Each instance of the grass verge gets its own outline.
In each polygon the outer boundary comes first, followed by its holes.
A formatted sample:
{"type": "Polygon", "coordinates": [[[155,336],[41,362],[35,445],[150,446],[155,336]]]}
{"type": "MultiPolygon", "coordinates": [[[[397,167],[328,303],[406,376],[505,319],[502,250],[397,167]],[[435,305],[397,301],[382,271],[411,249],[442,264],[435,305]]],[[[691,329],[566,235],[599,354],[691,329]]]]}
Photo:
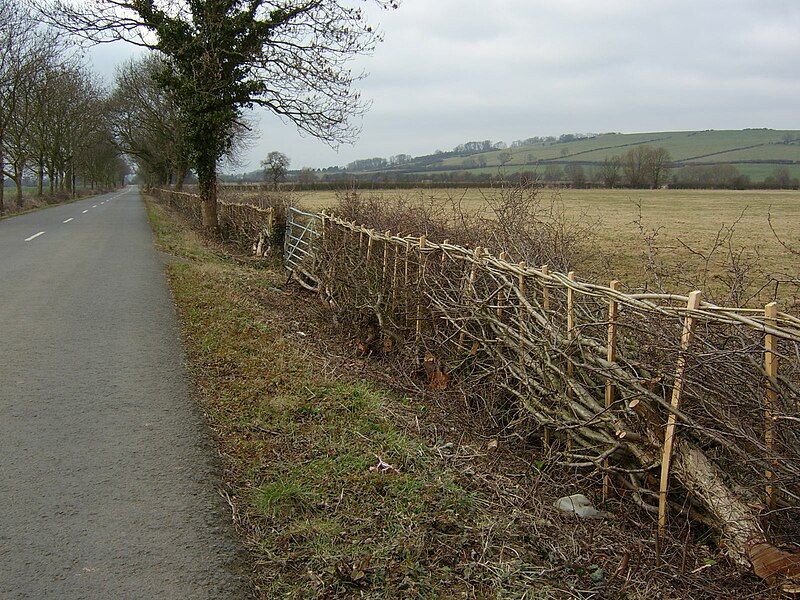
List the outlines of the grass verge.
{"type": "Polygon", "coordinates": [[[485,597],[485,573],[472,578],[473,554],[481,552],[474,530],[480,519],[476,497],[457,483],[455,475],[441,465],[427,446],[391,421],[393,411],[410,409],[386,391],[362,381],[348,382],[323,372],[285,311],[286,295],[276,287],[282,280],[278,270],[245,268],[204,246],[201,239],[160,205],[150,202],[147,207],[159,247],[187,260],[168,265],[168,274],[182,322],[189,360],[203,406],[224,455],[234,515],[255,558],[255,584],[262,598],[311,597],[434,598],[485,597]],[[271,297],[271,311],[250,294],[255,288],[271,297]]]}

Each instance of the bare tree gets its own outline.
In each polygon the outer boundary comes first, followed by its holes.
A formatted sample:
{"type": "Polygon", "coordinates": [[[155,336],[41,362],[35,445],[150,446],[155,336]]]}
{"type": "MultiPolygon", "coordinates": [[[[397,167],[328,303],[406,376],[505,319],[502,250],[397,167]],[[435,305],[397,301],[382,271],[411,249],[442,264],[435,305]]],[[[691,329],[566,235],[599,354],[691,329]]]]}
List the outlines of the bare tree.
{"type": "MultiPolygon", "coordinates": [[[[33,172],[37,180],[37,195],[42,196],[44,176],[48,174],[52,191],[56,190],[56,181],[74,193],[77,180],[90,181],[102,172],[119,171],[125,168],[114,149],[109,152],[109,140],[103,95],[89,72],[78,63],[68,44],[52,30],[42,25],[24,5],[0,0],[0,211],[4,210],[4,181],[7,176],[16,184],[16,208],[22,208],[24,179],[33,172]]],[[[102,181],[109,179],[103,174],[102,181]]]]}
{"type": "Polygon", "coordinates": [[[783,167],[778,167],[769,176],[765,178],[764,182],[767,187],[782,189],[788,189],[798,186],[798,178],[792,178],[787,168],[783,167]]]}
{"type": "MultiPolygon", "coordinates": [[[[7,169],[8,136],[14,120],[18,118],[18,108],[23,93],[27,88],[33,67],[31,48],[36,43],[36,27],[28,11],[11,0],[0,0],[0,214],[4,211],[4,198],[5,178],[11,171],[7,169]]],[[[22,190],[18,185],[18,198],[22,190]]]]}
{"type": "Polygon", "coordinates": [[[671,158],[667,150],[663,148],[654,148],[648,145],[640,145],[629,150],[622,158],[623,168],[626,184],[635,188],[652,188],[659,187],[665,178],[671,163],[671,158]]]}
{"type": "Polygon", "coordinates": [[[16,188],[16,204],[19,209],[23,203],[23,177],[33,157],[35,150],[36,123],[41,114],[42,103],[50,100],[42,94],[44,74],[48,66],[53,64],[58,58],[59,45],[50,31],[37,31],[31,21],[30,23],[35,28],[22,49],[23,54],[15,68],[13,98],[13,106],[7,118],[3,143],[7,166],[6,175],[14,181],[16,188]]]}
{"type": "Polygon", "coordinates": [[[606,188],[614,188],[620,183],[621,179],[622,162],[620,156],[615,156],[611,158],[605,158],[599,170],[599,176],[606,188]]]}
{"type": "Polygon", "coordinates": [[[91,152],[92,143],[107,133],[107,122],[105,110],[105,98],[99,86],[93,79],[92,75],[82,66],[63,68],[62,76],[53,81],[52,97],[52,123],[49,133],[51,153],[50,158],[50,178],[58,178],[61,190],[70,192],[74,196],[81,165],[87,165],[86,153],[91,152]]]}
{"type": "Polygon", "coordinates": [[[648,187],[647,182],[647,163],[650,146],[637,146],[626,152],[622,159],[625,183],[630,187],[637,188],[641,188],[648,187]]]}
{"type": "Polygon", "coordinates": [[[501,151],[498,155],[498,160],[501,166],[505,166],[507,164],[512,160],[513,156],[510,151],[501,151]]]}
{"type": "Polygon", "coordinates": [[[176,189],[180,190],[190,167],[189,153],[177,104],[169,93],[157,84],[156,78],[159,71],[170,67],[160,56],[153,54],[140,59],[131,61],[118,68],[115,80],[115,87],[109,101],[109,108],[113,117],[111,123],[114,137],[122,152],[132,157],[146,183],[153,185],[165,185],[174,181],[176,189]]]}
{"type": "MultiPolygon", "coordinates": [[[[192,160],[198,175],[203,206],[203,226],[210,231],[217,232],[216,196],[217,164],[231,146],[235,124],[239,122],[245,107],[263,106],[313,136],[334,145],[354,138],[358,131],[349,120],[366,109],[353,85],[361,76],[349,69],[351,57],[372,51],[380,37],[367,22],[363,10],[337,0],[207,0],[202,2],[163,0],[36,0],[39,10],[50,23],[94,43],[122,40],[161,52],[173,68],[162,73],[158,82],[172,93],[179,107],[192,160]]],[[[394,0],[373,0],[381,7],[398,7],[394,0]]]]}
{"type": "Polygon", "coordinates": [[[300,184],[306,184],[306,185],[315,183],[317,180],[317,176],[312,168],[302,168],[298,176],[298,180],[300,184]]]}
{"type": "Polygon", "coordinates": [[[268,157],[260,163],[265,172],[265,178],[276,186],[285,179],[290,161],[286,155],[277,151],[273,151],[268,154],[268,157]]]}
{"type": "Polygon", "coordinates": [[[657,188],[661,186],[670,167],[672,160],[670,154],[666,149],[661,147],[650,150],[648,160],[648,171],[652,187],[657,188]]]}
{"type": "Polygon", "coordinates": [[[563,170],[558,165],[552,164],[548,164],[544,170],[543,179],[546,181],[551,182],[560,181],[564,176],[563,170]]]}
{"type": "Polygon", "coordinates": [[[575,187],[583,187],[586,183],[586,176],[582,165],[571,162],[566,165],[564,169],[565,174],[575,187]]]}

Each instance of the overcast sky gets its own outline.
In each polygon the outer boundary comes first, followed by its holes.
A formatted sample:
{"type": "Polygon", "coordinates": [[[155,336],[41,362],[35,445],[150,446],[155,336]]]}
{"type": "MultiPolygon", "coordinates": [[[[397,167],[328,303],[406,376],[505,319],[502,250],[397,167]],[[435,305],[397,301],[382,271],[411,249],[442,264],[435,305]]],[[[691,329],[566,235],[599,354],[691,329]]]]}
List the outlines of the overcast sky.
{"type": "MultiPolygon", "coordinates": [[[[363,129],[357,144],[334,150],[270,116],[259,112],[260,135],[239,170],[252,169],[272,149],[289,154],[293,168],[343,165],[354,159],[403,153],[417,155],[450,148],[466,140],[483,139],[510,141],[535,135],[552,135],[570,132],[641,131],[762,127],[800,130],[800,0],[404,0],[398,11],[370,10],[386,38],[374,54],[355,63],[370,74],[358,86],[373,105],[361,123],[363,129]]],[[[136,51],[116,44],[94,49],[89,53],[96,70],[110,80],[115,65],[136,51]]]]}

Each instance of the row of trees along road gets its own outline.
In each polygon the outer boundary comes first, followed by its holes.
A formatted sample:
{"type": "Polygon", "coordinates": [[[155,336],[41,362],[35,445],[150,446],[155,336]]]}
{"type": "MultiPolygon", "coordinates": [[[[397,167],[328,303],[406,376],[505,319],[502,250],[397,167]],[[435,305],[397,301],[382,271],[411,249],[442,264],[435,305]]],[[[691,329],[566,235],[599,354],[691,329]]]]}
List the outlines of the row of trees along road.
{"type": "Polygon", "coordinates": [[[58,36],[56,31],[41,25],[32,12],[17,0],[0,0],[0,214],[6,210],[5,188],[6,178],[12,179],[16,187],[15,202],[17,208],[22,207],[24,179],[34,178],[37,197],[46,192],[45,180],[50,192],[75,192],[76,185],[109,187],[123,181],[127,167],[117,151],[109,128],[103,93],[90,74],[82,65],[73,49],[58,36]]]}
{"type": "Polygon", "coordinates": [[[157,79],[162,71],[169,68],[165,60],[158,55],[152,54],[130,61],[118,68],[114,88],[109,99],[109,109],[112,115],[112,128],[115,139],[121,150],[136,164],[139,177],[149,186],[158,186],[174,184],[179,191],[190,168],[190,155],[177,104],[171,94],[157,84],[157,79]]]}
{"type": "MultiPolygon", "coordinates": [[[[218,226],[216,210],[217,165],[231,150],[239,131],[247,126],[243,116],[246,109],[260,106],[295,124],[301,130],[332,145],[353,139],[358,131],[350,122],[366,108],[353,84],[363,76],[351,70],[352,57],[372,51],[381,37],[369,23],[360,2],[325,0],[34,0],[37,9],[47,23],[94,43],[122,40],[154,51],[165,67],[155,69],[155,81],[175,108],[187,164],[197,173],[202,200],[204,228],[216,233],[218,226]]],[[[392,0],[361,0],[385,8],[396,8],[398,3],[392,0]]]]}

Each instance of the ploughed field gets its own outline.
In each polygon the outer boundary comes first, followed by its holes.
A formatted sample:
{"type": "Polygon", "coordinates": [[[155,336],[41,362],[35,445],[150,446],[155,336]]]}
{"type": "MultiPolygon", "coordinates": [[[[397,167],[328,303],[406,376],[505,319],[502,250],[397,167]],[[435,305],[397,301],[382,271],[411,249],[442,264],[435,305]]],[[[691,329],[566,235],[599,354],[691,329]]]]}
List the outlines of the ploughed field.
{"type": "MultiPolygon", "coordinates": [[[[574,267],[579,277],[598,282],[615,277],[630,287],[658,285],[656,277],[672,292],[683,293],[704,285],[722,296],[736,278],[748,289],[744,297],[759,293],[750,303],[756,303],[774,295],[783,300],[784,309],[797,310],[797,279],[800,272],[800,254],[792,254],[781,242],[800,252],[800,191],[666,190],[546,189],[541,192],[542,203],[549,204],[553,199],[569,218],[595,223],[593,236],[586,240],[585,254],[574,267]],[[794,277],[794,285],[783,282],[794,277]]],[[[388,202],[411,195],[424,202],[431,198],[463,198],[462,206],[474,211],[487,211],[486,197],[492,190],[435,189],[431,190],[398,190],[362,191],[358,193],[380,195],[388,202]]],[[[292,192],[291,203],[313,211],[332,210],[337,205],[337,191],[292,192]]],[[[489,248],[496,255],[503,248],[489,248]]]]}

